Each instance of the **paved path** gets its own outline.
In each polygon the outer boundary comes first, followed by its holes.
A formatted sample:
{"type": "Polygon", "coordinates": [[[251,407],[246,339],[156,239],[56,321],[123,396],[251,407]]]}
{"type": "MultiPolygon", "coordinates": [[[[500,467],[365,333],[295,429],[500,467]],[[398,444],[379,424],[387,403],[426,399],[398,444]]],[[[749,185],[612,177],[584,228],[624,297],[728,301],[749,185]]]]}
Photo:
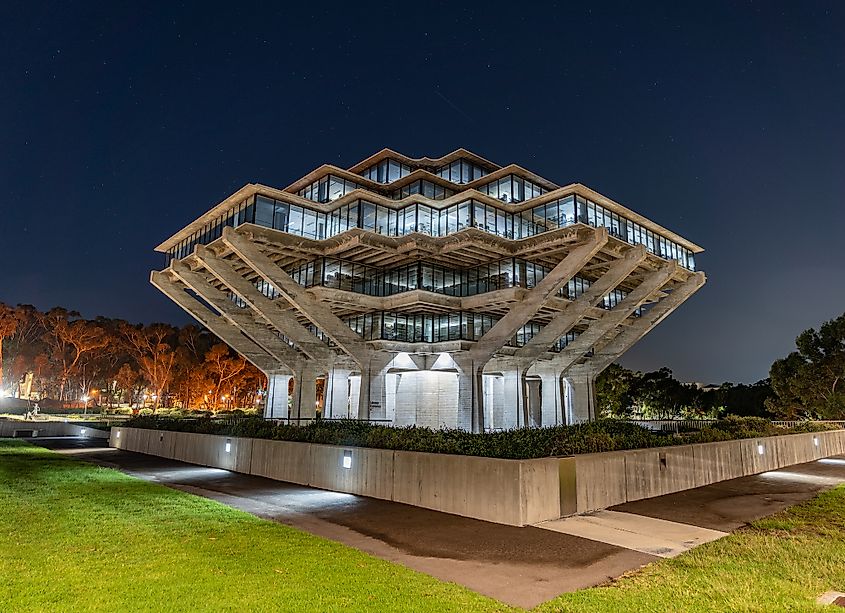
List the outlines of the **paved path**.
{"type": "Polygon", "coordinates": [[[40,445],[184,491],[214,499],[231,506],[344,544],[517,606],[532,607],[563,593],[603,583],[628,571],[721,536],[750,522],[802,501],[845,480],[845,457],[838,457],[637,502],[623,504],[606,511],[548,522],[536,527],[515,528],[395,503],[311,488],[104,447],[102,443],[84,439],[58,438],[34,440],[40,445]]]}
{"type": "Polygon", "coordinates": [[[729,533],[691,525],[624,512],[604,510],[541,523],[538,527],[554,531],[608,543],[660,557],[674,557],[698,545],[721,538],[729,533]]]}

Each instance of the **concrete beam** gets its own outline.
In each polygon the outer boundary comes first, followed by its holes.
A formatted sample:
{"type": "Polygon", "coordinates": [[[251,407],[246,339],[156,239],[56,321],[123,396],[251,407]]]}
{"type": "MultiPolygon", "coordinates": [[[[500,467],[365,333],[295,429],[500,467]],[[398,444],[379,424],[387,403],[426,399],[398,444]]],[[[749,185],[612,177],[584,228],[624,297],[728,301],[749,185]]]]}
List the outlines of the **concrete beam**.
{"type": "Polygon", "coordinates": [[[245,263],[269,283],[304,316],[327,335],[363,368],[368,361],[372,352],[363,339],[333,313],[329,307],[318,300],[280,268],[253,243],[239,233],[237,229],[226,226],[223,230],[222,241],[245,263]]]}
{"type": "Polygon", "coordinates": [[[612,363],[654,328],[705,284],[707,278],[703,272],[699,272],[692,275],[685,281],[680,284],[667,296],[654,305],[638,320],[611,339],[602,347],[598,351],[591,361],[595,372],[599,373],[612,363]]]}
{"type": "Polygon", "coordinates": [[[587,353],[600,338],[618,326],[627,318],[646,300],[666,283],[677,270],[677,263],[669,262],[656,271],[651,273],[618,304],[600,319],[595,321],[560,353],[553,361],[559,367],[565,371],[587,353]]]}
{"type": "Polygon", "coordinates": [[[629,250],[624,257],[611,264],[607,272],[591,285],[589,289],[572,302],[524,346],[515,352],[515,357],[534,360],[547,351],[554,343],[568,332],[586,315],[589,310],[597,305],[607,293],[614,289],[646,259],[647,253],[644,247],[640,245],[629,250]]]}
{"type": "Polygon", "coordinates": [[[192,271],[185,263],[178,260],[172,260],[169,270],[187,286],[215,308],[228,320],[268,353],[290,368],[294,368],[307,358],[288,345],[266,327],[258,323],[249,312],[235,305],[224,292],[211,285],[205,276],[197,272],[192,271]]]}
{"type": "Polygon", "coordinates": [[[286,310],[277,302],[266,296],[236,271],[230,263],[218,257],[207,247],[198,244],[193,257],[234,293],[240,297],[249,307],[290,340],[304,353],[311,358],[328,363],[334,359],[334,352],[321,340],[301,325],[295,316],[286,310]]]}
{"type": "Polygon", "coordinates": [[[173,280],[167,275],[158,271],[152,271],[150,278],[151,284],[153,285],[200,323],[224,342],[233,348],[241,355],[265,374],[278,370],[278,361],[252,340],[244,336],[242,332],[225,318],[212,312],[203,304],[188,294],[182,284],[173,280]]]}

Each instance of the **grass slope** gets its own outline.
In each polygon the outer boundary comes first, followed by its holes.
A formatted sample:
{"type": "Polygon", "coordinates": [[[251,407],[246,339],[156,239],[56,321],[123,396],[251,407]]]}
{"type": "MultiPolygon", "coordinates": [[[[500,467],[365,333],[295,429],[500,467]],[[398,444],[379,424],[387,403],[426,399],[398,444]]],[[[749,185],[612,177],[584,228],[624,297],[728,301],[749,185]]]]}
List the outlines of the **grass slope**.
{"type": "Polygon", "coordinates": [[[508,608],[462,588],[369,556],[356,550],[216,503],[82,462],[18,441],[0,441],[0,596],[0,611],[112,610],[117,611],[500,611],[508,608]]]}

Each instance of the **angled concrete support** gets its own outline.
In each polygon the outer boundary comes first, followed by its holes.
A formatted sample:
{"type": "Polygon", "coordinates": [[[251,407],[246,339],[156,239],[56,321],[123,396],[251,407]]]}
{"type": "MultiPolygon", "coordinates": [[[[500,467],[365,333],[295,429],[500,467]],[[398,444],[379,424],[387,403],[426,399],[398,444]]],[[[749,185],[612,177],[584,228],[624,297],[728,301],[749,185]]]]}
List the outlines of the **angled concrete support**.
{"type": "MultiPolygon", "coordinates": [[[[528,293],[518,306],[513,308],[479,339],[466,355],[455,358],[461,372],[459,376],[459,423],[470,423],[473,432],[482,432],[485,427],[483,400],[483,368],[492,356],[498,351],[550,300],[554,299],[556,292],[581,270],[607,243],[608,237],[606,228],[591,229],[591,237],[575,247],[528,293]]],[[[519,423],[526,426],[529,418],[526,412],[525,385],[517,382],[521,375],[506,374],[505,390],[516,394],[513,410],[517,411],[519,423]]],[[[506,406],[505,413],[511,408],[506,406]]]]}
{"type": "Polygon", "coordinates": [[[592,361],[592,366],[597,374],[606,368],[655,327],[684,302],[702,287],[706,281],[706,276],[702,271],[692,275],[686,280],[673,289],[670,294],[646,311],[641,318],[609,340],[597,349],[592,361]]]}
{"type": "Polygon", "coordinates": [[[591,323],[589,327],[564,349],[553,361],[564,372],[586,354],[599,339],[622,323],[628,317],[646,300],[666,283],[676,271],[678,265],[674,262],[670,262],[650,274],[618,304],[601,318],[591,323]]]}
{"type": "Polygon", "coordinates": [[[187,265],[175,259],[171,264],[170,271],[188,287],[209,303],[257,344],[282,363],[293,369],[304,357],[271,332],[266,326],[257,323],[249,311],[242,309],[236,305],[221,291],[209,283],[207,278],[199,273],[191,271],[187,265]]]}
{"type": "Polygon", "coordinates": [[[232,264],[218,257],[207,247],[198,245],[194,257],[231,291],[242,299],[249,307],[290,340],[304,353],[311,358],[328,363],[333,359],[334,355],[330,348],[321,340],[301,325],[293,314],[284,309],[282,305],[266,296],[236,271],[232,264]]]}
{"type": "Polygon", "coordinates": [[[565,310],[560,312],[527,343],[516,352],[516,357],[532,360],[536,359],[550,348],[554,343],[568,332],[584,317],[588,310],[594,307],[645,260],[647,253],[644,247],[640,245],[629,250],[623,257],[612,264],[607,272],[591,285],[589,289],[567,306],[565,310]]]}
{"type": "Polygon", "coordinates": [[[222,237],[223,242],[236,253],[239,258],[269,283],[305,317],[326,334],[363,368],[363,363],[368,360],[371,351],[362,338],[331,311],[330,307],[318,300],[280,268],[253,243],[239,234],[239,230],[225,226],[222,237]]]}
{"type": "Polygon", "coordinates": [[[494,353],[502,348],[550,299],[554,298],[559,289],[578,273],[602,248],[607,243],[608,235],[606,228],[595,228],[590,238],[572,249],[525,297],[519,304],[515,306],[478,340],[471,351],[477,360],[488,360],[494,353]]]}
{"type": "Polygon", "coordinates": [[[151,284],[167,296],[215,335],[234,349],[252,364],[265,373],[278,369],[278,361],[252,340],[242,334],[240,330],[229,322],[226,318],[211,312],[207,307],[187,293],[183,284],[170,278],[167,274],[153,270],[150,277],[151,284]]]}

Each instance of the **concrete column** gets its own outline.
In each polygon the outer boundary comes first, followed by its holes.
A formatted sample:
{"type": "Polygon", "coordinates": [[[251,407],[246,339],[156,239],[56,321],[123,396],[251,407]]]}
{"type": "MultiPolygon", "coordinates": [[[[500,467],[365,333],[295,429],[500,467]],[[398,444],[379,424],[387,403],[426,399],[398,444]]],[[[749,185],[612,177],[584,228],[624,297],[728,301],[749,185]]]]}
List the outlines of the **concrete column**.
{"type": "Polygon", "coordinates": [[[482,370],[485,362],[480,363],[467,356],[457,354],[454,359],[459,369],[458,378],[458,405],[457,428],[476,432],[483,432],[486,427],[483,398],[484,391],[482,370]]]}
{"type": "Polygon", "coordinates": [[[296,370],[294,378],[294,389],[292,398],[290,419],[292,423],[305,425],[311,420],[315,419],[316,413],[316,381],[318,373],[313,367],[307,366],[296,370]]]}
{"type": "Polygon", "coordinates": [[[512,428],[525,427],[529,424],[528,405],[526,395],[526,388],[524,378],[524,369],[518,367],[504,372],[504,398],[503,421],[502,427],[508,429],[512,428]]]}
{"type": "Polygon", "coordinates": [[[595,420],[595,391],[594,387],[595,375],[587,373],[574,374],[570,373],[565,376],[565,392],[566,424],[575,424],[595,420]]]}
{"type": "Polygon", "coordinates": [[[483,379],[484,385],[484,397],[483,404],[485,412],[486,422],[487,427],[496,430],[502,429],[506,427],[506,421],[504,393],[504,376],[500,375],[485,375],[483,379]]]}
{"type": "Polygon", "coordinates": [[[385,352],[372,352],[372,357],[363,363],[361,371],[360,394],[358,405],[358,419],[385,419],[386,413],[386,390],[385,371],[394,356],[385,352]]]}
{"type": "Polygon", "coordinates": [[[564,424],[564,418],[561,373],[555,370],[539,371],[541,382],[541,426],[546,427],[564,424]]]}
{"type": "Polygon", "coordinates": [[[329,370],[324,396],[325,400],[325,407],[324,416],[328,418],[339,419],[346,418],[350,416],[349,397],[349,378],[351,370],[347,368],[338,367],[334,367],[329,370]]]}
{"type": "Polygon", "coordinates": [[[293,377],[289,374],[269,373],[267,395],[265,400],[264,417],[268,419],[287,419],[289,416],[289,381],[293,377]]]}

